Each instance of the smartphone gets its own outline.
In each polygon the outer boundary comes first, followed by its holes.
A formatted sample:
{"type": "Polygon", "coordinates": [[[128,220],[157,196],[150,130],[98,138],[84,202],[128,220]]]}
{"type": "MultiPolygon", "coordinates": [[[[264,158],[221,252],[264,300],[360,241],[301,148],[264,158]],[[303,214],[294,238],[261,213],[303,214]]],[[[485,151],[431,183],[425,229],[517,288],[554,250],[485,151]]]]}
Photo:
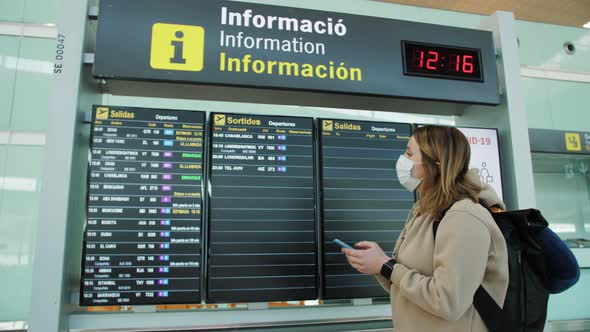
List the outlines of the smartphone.
{"type": "Polygon", "coordinates": [[[344,248],[351,249],[355,250],[354,249],[354,248],[342,241],[338,239],[333,239],[333,242],[339,245],[344,248]]]}

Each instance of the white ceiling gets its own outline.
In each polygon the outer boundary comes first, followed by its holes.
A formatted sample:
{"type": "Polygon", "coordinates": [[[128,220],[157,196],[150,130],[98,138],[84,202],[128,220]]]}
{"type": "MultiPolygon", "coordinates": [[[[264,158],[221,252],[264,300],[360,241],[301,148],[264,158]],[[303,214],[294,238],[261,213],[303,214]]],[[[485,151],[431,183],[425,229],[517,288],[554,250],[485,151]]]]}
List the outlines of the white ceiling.
{"type": "Polygon", "coordinates": [[[590,0],[376,0],[379,1],[422,7],[432,8],[485,15],[489,15],[498,10],[509,11],[514,13],[517,19],[538,22],[578,27],[580,28],[590,21],[590,0]]]}

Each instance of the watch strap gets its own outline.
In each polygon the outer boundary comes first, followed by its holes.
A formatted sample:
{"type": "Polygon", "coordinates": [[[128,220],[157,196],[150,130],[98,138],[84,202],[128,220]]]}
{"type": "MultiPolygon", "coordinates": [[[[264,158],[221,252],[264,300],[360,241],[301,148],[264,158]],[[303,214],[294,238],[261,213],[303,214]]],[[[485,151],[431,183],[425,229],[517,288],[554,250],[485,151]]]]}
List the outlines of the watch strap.
{"type": "Polygon", "coordinates": [[[380,275],[381,275],[387,279],[390,280],[393,270],[394,266],[397,262],[395,259],[390,259],[389,261],[385,262],[382,266],[380,273],[380,275]]]}

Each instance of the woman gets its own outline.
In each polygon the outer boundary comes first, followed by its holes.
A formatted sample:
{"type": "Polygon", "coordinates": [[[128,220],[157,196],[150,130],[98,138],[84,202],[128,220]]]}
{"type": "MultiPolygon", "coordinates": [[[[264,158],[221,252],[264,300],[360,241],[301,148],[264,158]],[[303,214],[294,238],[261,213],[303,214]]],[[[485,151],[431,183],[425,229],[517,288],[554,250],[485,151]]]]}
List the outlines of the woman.
{"type": "Polygon", "coordinates": [[[389,292],[392,306],[392,316],[396,332],[438,332],[489,331],[473,305],[473,295],[481,284],[499,305],[503,307],[508,285],[508,263],[506,243],[491,215],[484,207],[498,206],[505,210],[504,205],[490,186],[481,184],[477,172],[468,170],[470,158],[470,147],[466,138],[456,127],[426,126],[417,129],[410,139],[405,152],[398,160],[396,167],[400,183],[410,191],[418,190],[419,197],[394,248],[393,257],[388,257],[376,243],[364,241],[356,244],[356,249],[343,249],[350,264],[360,272],[375,275],[385,290],[389,292]],[[434,240],[433,222],[440,219],[444,213],[434,240]]]}

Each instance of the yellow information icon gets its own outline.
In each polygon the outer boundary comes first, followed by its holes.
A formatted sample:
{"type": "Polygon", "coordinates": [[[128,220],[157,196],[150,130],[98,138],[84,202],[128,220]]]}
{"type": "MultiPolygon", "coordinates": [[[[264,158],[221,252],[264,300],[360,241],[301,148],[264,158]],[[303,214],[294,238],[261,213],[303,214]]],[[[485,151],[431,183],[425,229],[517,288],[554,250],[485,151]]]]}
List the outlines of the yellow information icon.
{"type": "Polygon", "coordinates": [[[155,23],[152,27],[152,33],[150,62],[150,66],[155,69],[186,71],[202,71],[204,62],[205,29],[200,26],[183,25],[160,23],[155,23]]]}
{"type": "Polygon", "coordinates": [[[566,133],[565,135],[566,145],[566,149],[569,151],[581,151],[582,149],[580,134],[576,133],[566,133]]]}
{"type": "Polygon", "coordinates": [[[322,126],[323,130],[328,131],[332,131],[333,129],[333,121],[331,120],[323,120],[323,124],[322,126]]]}
{"type": "Polygon", "coordinates": [[[97,107],[96,112],[96,119],[99,120],[107,120],[109,117],[109,108],[107,107],[97,107]]]}
{"type": "Polygon", "coordinates": [[[225,115],[221,114],[216,114],[214,117],[214,122],[216,126],[225,126],[226,124],[226,119],[225,115]]]}

